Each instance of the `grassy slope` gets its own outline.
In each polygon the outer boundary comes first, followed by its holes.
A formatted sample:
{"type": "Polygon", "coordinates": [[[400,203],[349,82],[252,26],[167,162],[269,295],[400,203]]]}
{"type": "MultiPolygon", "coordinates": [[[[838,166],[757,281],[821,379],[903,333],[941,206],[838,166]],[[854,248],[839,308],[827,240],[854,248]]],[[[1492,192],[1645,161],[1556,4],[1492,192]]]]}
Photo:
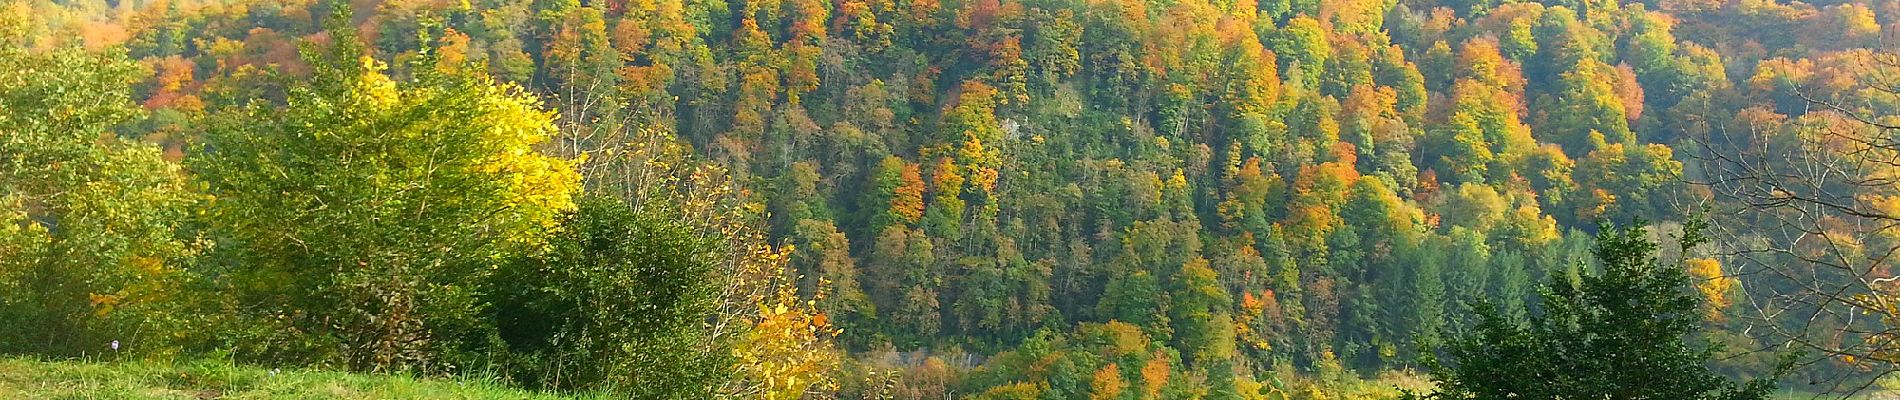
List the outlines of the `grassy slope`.
{"type": "MultiPolygon", "coordinates": [[[[403,376],[351,374],[342,372],[305,370],[283,371],[273,375],[267,370],[208,363],[174,365],[142,362],[116,363],[77,362],[53,362],[0,358],[0,399],[550,399],[575,399],[571,397],[519,390],[484,381],[419,379],[403,376]]],[[[1336,398],[1396,398],[1396,386],[1422,390],[1429,386],[1420,375],[1389,373],[1375,379],[1330,388],[1336,398]]],[[[1783,389],[1771,398],[1813,400],[1816,395],[1783,389]]],[[[1885,398],[1864,393],[1850,399],[1885,398]]]]}
{"type": "Polygon", "coordinates": [[[404,376],[366,375],[326,371],[283,371],[274,375],[268,370],[207,363],[176,365],[141,363],[48,362],[15,359],[0,359],[0,399],[354,399],[561,399],[565,397],[513,389],[489,382],[418,379],[404,376]]]}

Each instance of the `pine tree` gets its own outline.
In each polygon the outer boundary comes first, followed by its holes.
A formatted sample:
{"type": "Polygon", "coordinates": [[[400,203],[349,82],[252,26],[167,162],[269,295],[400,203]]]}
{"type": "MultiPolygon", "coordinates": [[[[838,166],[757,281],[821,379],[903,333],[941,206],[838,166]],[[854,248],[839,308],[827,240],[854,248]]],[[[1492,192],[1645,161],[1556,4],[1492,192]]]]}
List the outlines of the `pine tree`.
{"type": "MultiPolygon", "coordinates": [[[[1479,322],[1474,332],[1452,339],[1441,356],[1426,359],[1438,388],[1427,396],[1408,392],[1407,399],[1599,398],[1634,399],[1766,399],[1773,382],[1762,378],[1741,385],[1708,369],[1707,364],[1715,349],[1694,347],[1685,341],[1703,317],[1683,267],[1656,259],[1657,244],[1649,240],[1645,228],[1601,228],[1593,254],[1602,265],[1601,272],[1574,279],[1560,277],[1551,281],[1542,293],[1542,310],[1526,319],[1517,318],[1487,302],[1478,303],[1479,322]]],[[[1708,240],[1701,232],[1707,225],[1692,221],[1679,239],[1683,249],[1690,249],[1708,240]]]]}

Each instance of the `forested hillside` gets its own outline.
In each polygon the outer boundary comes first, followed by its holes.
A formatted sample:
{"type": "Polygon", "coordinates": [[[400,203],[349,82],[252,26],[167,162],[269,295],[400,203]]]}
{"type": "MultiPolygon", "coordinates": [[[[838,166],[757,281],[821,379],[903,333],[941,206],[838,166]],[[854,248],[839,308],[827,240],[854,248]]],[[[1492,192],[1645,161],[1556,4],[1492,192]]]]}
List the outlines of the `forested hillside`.
{"type": "Polygon", "coordinates": [[[1343,398],[1359,380],[1431,368],[1436,350],[1492,321],[1541,321],[1550,294],[1602,270],[1601,224],[1654,224],[1659,239],[1702,217],[1721,240],[1659,255],[1686,272],[1690,319],[1696,348],[1718,345],[1710,368],[1734,378],[1780,377],[1786,382],[1867,384],[1844,376],[1892,370],[1900,359],[1888,258],[1899,245],[1894,127],[1900,59],[1881,46],[1900,30],[1900,2],[1731,0],[74,0],[15,2],[0,11],[0,294],[0,353],[82,358],[119,339],[142,357],[182,357],[216,351],[246,363],[438,374],[492,371],[527,387],[569,390],[631,390],[632,397],[1153,398],[1343,398]]]}

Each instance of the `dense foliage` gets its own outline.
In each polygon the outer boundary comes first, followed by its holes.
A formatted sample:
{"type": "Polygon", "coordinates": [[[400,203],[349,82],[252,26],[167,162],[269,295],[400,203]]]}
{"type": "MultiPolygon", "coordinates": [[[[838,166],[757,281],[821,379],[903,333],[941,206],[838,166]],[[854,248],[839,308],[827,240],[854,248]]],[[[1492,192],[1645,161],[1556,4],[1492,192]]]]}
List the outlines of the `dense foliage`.
{"type": "Polygon", "coordinates": [[[395,83],[356,47],[348,29],[335,29],[337,46],[305,57],[315,62],[309,85],[290,88],[282,106],[260,100],[209,116],[201,150],[187,164],[203,184],[212,251],[230,253],[210,260],[230,263],[227,275],[240,303],[267,305],[255,311],[266,315],[257,352],[279,359],[325,362],[338,359],[357,369],[380,370],[391,368],[451,369],[467,361],[439,358],[467,342],[459,337],[481,334],[481,291],[469,283],[485,281],[501,258],[537,246],[539,232],[555,225],[555,214],[571,208],[579,176],[565,161],[540,155],[532,147],[554,133],[551,114],[538,110],[535,98],[474,78],[438,75],[425,68],[410,82],[395,83]]]}
{"type": "MultiPolygon", "coordinates": [[[[1743,387],[1705,368],[1713,349],[1694,349],[1684,342],[1702,316],[1688,286],[1691,279],[1682,267],[1657,260],[1657,246],[1641,227],[1600,231],[1594,251],[1603,271],[1578,278],[1561,277],[1552,281],[1541,294],[1542,312],[1529,317],[1527,321],[1512,317],[1487,304],[1479,308],[1480,321],[1472,335],[1451,340],[1446,356],[1449,365],[1432,362],[1437,386],[1428,399],[1577,398],[1766,399],[1772,384],[1758,380],[1743,387]]],[[[1708,240],[1697,223],[1686,228],[1679,244],[1684,248],[1693,248],[1708,240]]]]}
{"type": "Polygon", "coordinates": [[[0,230],[1,313],[8,333],[0,352],[57,357],[167,357],[189,352],[226,354],[242,362],[431,374],[486,373],[533,387],[625,393],[644,398],[746,397],[761,392],[795,395],[824,387],[835,356],[826,338],[836,333],[790,287],[781,252],[766,244],[716,170],[697,166],[664,140],[638,146],[654,174],[636,181],[648,191],[638,198],[602,197],[575,207],[583,183],[573,161],[540,150],[559,130],[539,99],[515,86],[453,69],[450,59],[418,57],[404,75],[391,74],[360,45],[341,6],[328,17],[327,40],[307,42],[302,50],[307,76],[263,76],[257,95],[194,117],[193,141],[182,167],[153,144],[115,136],[145,114],[131,99],[139,69],[120,52],[91,53],[75,46],[32,47],[19,8],[10,8],[2,21],[5,113],[5,230],[0,230]]]}
{"type": "Polygon", "coordinates": [[[493,277],[497,289],[493,293],[500,334],[511,350],[525,355],[520,379],[541,386],[564,388],[620,387],[638,398],[667,399],[708,398],[713,387],[702,382],[718,382],[726,353],[702,351],[708,338],[696,326],[713,315],[719,288],[708,276],[715,272],[713,244],[694,236],[683,222],[658,213],[637,213],[609,198],[584,201],[563,224],[566,228],[553,237],[549,252],[508,264],[493,277]]]}
{"type": "Polygon", "coordinates": [[[169,310],[192,300],[179,290],[191,273],[177,263],[192,252],[176,234],[190,199],[177,165],[164,161],[154,146],[108,135],[112,127],[139,118],[144,112],[131,102],[131,85],[140,71],[120,53],[91,54],[74,49],[30,53],[23,45],[20,16],[9,14],[0,19],[0,91],[0,185],[0,294],[0,350],[75,357],[103,342],[121,338],[166,345],[177,344],[195,322],[169,310]]]}
{"type": "MultiPolygon", "coordinates": [[[[1880,39],[1895,29],[1900,3],[1847,1],[1613,0],[353,0],[0,0],[0,343],[0,352],[81,357],[119,339],[142,357],[221,350],[247,362],[438,374],[495,370],[526,386],[627,391],[645,397],[798,397],[811,393],[900,398],[1325,398],[1385,371],[1421,368],[1434,351],[1515,320],[1561,314],[1572,297],[1542,293],[1536,283],[1613,277],[1645,257],[1591,257],[1632,238],[1595,239],[1597,222],[1658,221],[1664,231],[1689,208],[1775,205],[1735,200],[1718,158],[1735,153],[1769,154],[1765,176],[1786,176],[1831,157],[1777,159],[1774,149],[1856,148],[1824,132],[1893,115],[1897,91],[1882,91],[1880,39]]],[[[1682,251],[1689,289],[1670,283],[1669,314],[1690,302],[1700,318],[1667,320],[1669,337],[1741,350],[1774,348],[1786,323],[1815,324],[1813,342],[1881,342],[1881,324],[1776,293],[1845,287],[1875,295],[1855,305],[1892,315],[1873,281],[1885,276],[1892,235],[1852,235],[1871,213],[1815,222],[1847,239],[1761,229],[1790,214],[1712,216],[1738,239],[1682,251]],[[1805,266],[1790,274],[1751,273],[1837,255],[1875,260],[1839,274],[1805,266]],[[1756,242],[1798,248],[1776,257],[1736,257],[1756,242]]],[[[1857,178],[1870,189],[1815,188],[1854,203],[1894,208],[1890,167],[1825,173],[1857,178]]],[[[1775,371],[1774,355],[1736,352],[1710,363],[1728,376],[1751,379],[1775,371]]],[[[1829,352],[1801,372],[1813,380],[1881,369],[1829,352]]]]}

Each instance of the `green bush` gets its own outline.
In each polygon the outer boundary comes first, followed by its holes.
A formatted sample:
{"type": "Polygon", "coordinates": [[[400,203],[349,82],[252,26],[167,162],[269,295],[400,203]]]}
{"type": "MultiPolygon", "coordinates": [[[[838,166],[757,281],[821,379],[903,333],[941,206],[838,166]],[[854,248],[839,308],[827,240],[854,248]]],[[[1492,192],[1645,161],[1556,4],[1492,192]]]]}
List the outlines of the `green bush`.
{"type": "Polygon", "coordinates": [[[724,377],[727,353],[712,343],[707,323],[716,310],[719,285],[713,275],[715,242],[694,234],[693,228],[676,216],[649,208],[637,211],[621,201],[604,198],[584,199],[550,239],[547,253],[510,262],[494,276],[492,299],[497,324],[512,356],[508,371],[514,379],[536,387],[575,390],[615,389],[643,399],[706,398],[724,377]]]}
{"type": "Polygon", "coordinates": [[[122,352],[171,353],[200,333],[191,329],[195,321],[181,308],[198,298],[184,289],[194,276],[184,267],[193,247],[174,234],[192,200],[176,167],[161,159],[157,146],[112,135],[114,129],[144,114],[131,99],[130,83],[139,79],[140,69],[121,52],[88,52],[76,46],[32,51],[18,41],[18,21],[0,14],[0,353],[69,357],[115,353],[107,344],[119,340],[122,352]]]}

